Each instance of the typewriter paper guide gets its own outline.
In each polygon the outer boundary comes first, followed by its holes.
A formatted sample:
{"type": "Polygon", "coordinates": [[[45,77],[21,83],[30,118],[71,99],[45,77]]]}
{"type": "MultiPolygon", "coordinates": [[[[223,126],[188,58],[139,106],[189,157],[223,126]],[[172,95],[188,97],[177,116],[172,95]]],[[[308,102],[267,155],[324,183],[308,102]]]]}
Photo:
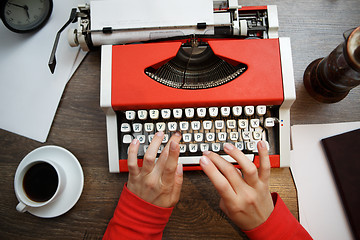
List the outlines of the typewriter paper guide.
{"type": "Polygon", "coordinates": [[[168,61],[176,55],[180,47],[181,43],[177,42],[128,45],[120,45],[112,46],[112,91],[111,95],[112,106],[114,110],[128,110],[137,108],[141,106],[145,109],[155,108],[194,107],[237,105],[258,105],[262,104],[269,105],[280,105],[283,101],[283,94],[282,79],[279,44],[278,39],[272,39],[228,40],[214,40],[208,41],[209,45],[217,56],[226,60],[232,60],[246,64],[249,68],[241,75],[232,81],[220,86],[208,89],[190,90],[172,88],[161,84],[147,76],[144,72],[146,68],[155,64],[168,61]]]}

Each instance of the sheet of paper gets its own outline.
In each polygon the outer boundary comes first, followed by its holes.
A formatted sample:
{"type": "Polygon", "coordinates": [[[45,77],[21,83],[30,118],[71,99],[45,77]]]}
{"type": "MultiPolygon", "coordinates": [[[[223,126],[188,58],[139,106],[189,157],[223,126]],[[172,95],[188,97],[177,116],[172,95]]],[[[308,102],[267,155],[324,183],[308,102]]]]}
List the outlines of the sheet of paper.
{"type": "Polygon", "coordinates": [[[98,46],[108,44],[115,44],[153,40],[157,39],[195,34],[214,34],[214,28],[212,25],[214,24],[213,4],[212,0],[183,0],[179,1],[157,0],[148,1],[138,0],[109,0],[105,1],[91,1],[91,30],[101,30],[105,27],[111,27],[114,29],[123,29],[122,31],[115,31],[111,34],[105,34],[101,32],[92,32],[92,41],[94,46],[98,46]],[[199,29],[196,27],[197,23],[205,23],[209,26],[205,29],[199,29]],[[182,26],[178,28],[164,28],[160,29],[157,27],[172,27],[175,26],[182,26]],[[132,30],[123,30],[136,27],[136,31],[132,30]],[[156,26],[156,29],[138,29],[141,28],[152,28],[156,26]]]}
{"type": "Polygon", "coordinates": [[[337,239],[348,240],[353,239],[350,227],[347,221],[346,215],[342,205],[340,196],[337,192],[336,186],[328,163],[320,142],[321,139],[356,129],[360,127],[360,122],[352,122],[350,123],[322,124],[306,125],[296,125],[291,128],[292,132],[293,151],[291,153],[291,161],[290,166],[298,192],[300,222],[311,235],[314,239],[339,240],[337,239]]]}
{"type": "MultiPolygon", "coordinates": [[[[42,142],[46,141],[49,131],[66,84],[86,54],[77,48],[72,48],[68,45],[66,37],[66,28],[60,39],[56,54],[57,64],[54,74],[51,74],[47,64],[49,59],[57,31],[62,27],[69,18],[71,9],[79,3],[84,3],[87,1],[77,0],[55,0],[52,14],[48,22],[42,29],[35,33],[23,34],[14,33],[6,29],[4,25],[0,22],[0,70],[1,74],[0,81],[0,128],[42,142]]],[[[76,27],[74,23],[73,28],[76,27]]]]}
{"type": "Polygon", "coordinates": [[[134,0],[130,1],[126,0],[108,0],[106,1],[91,1],[91,26],[92,30],[101,30],[105,27],[111,27],[116,29],[148,27],[158,26],[158,27],[183,25],[195,25],[198,23],[214,24],[213,7],[213,1],[209,0],[183,0],[179,1],[157,0],[148,1],[138,0],[134,0]]]}

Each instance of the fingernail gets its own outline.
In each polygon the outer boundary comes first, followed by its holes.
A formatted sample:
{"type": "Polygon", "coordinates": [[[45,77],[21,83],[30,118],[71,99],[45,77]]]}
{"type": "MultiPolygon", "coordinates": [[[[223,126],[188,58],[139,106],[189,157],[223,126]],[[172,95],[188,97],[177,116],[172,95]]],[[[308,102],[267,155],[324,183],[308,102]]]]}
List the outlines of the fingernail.
{"type": "Polygon", "coordinates": [[[179,163],[176,170],[177,175],[183,175],[183,165],[180,163],[179,163]]]}
{"type": "Polygon", "coordinates": [[[139,141],[139,140],[135,138],[135,139],[132,140],[131,144],[136,145],[139,141]]]}
{"type": "Polygon", "coordinates": [[[164,132],[160,131],[155,134],[156,135],[160,137],[162,137],[164,134],[164,132]]]}
{"type": "Polygon", "coordinates": [[[208,165],[209,163],[209,158],[205,157],[207,156],[203,156],[201,157],[200,158],[200,163],[204,165],[208,165]]]}
{"type": "Polygon", "coordinates": [[[170,144],[170,150],[175,151],[177,147],[177,144],[175,142],[171,141],[170,144]]]}
{"type": "Polygon", "coordinates": [[[205,151],[204,150],[203,155],[209,155],[210,153],[210,151],[205,151]]]}
{"type": "Polygon", "coordinates": [[[266,148],[266,143],[264,141],[260,141],[259,145],[260,145],[261,148],[266,148]]]}
{"type": "Polygon", "coordinates": [[[224,149],[230,151],[232,151],[234,148],[235,147],[231,144],[227,143],[224,144],[224,149]]]}
{"type": "Polygon", "coordinates": [[[180,137],[181,135],[181,134],[178,130],[177,132],[176,130],[175,135],[180,137]]]}

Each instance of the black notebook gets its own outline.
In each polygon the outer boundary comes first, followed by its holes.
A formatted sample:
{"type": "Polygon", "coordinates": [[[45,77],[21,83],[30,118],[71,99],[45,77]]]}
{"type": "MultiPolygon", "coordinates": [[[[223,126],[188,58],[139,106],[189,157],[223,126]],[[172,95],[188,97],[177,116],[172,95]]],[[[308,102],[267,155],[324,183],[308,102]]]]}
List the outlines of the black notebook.
{"type": "Polygon", "coordinates": [[[337,186],[338,191],[341,197],[343,205],[355,239],[360,239],[360,128],[349,132],[323,139],[322,142],[328,160],[337,186]]]}

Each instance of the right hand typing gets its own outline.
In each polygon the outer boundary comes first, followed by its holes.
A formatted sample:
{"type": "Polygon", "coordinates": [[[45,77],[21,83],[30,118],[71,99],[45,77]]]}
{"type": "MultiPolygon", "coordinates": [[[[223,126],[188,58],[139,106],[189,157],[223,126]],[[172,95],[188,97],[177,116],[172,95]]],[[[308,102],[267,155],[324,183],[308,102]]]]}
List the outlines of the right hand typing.
{"type": "Polygon", "coordinates": [[[220,202],[220,207],[231,220],[239,227],[243,230],[250,230],[255,228],[265,222],[272,212],[274,207],[271,195],[269,191],[270,163],[268,152],[265,142],[262,141],[257,144],[260,158],[260,165],[259,169],[239,150],[231,144],[225,143],[224,148],[225,152],[237,161],[242,171],[237,169],[231,164],[222,158],[217,154],[213,152],[204,152],[204,154],[200,159],[200,164],[203,170],[212,182],[217,190],[221,197],[220,202]]]}

